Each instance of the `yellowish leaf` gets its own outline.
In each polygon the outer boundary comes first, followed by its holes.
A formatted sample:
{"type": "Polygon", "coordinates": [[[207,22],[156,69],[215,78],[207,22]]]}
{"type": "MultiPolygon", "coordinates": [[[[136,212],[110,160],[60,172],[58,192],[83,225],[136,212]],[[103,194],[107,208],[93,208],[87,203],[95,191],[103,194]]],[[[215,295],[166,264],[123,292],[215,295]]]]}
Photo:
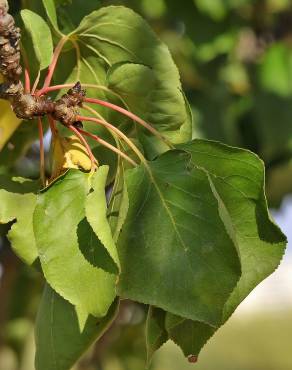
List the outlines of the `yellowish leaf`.
{"type": "MultiPolygon", "coordinates": [[[[17,118],[12,110],[9,102],[4,100],[0,100],[0,152],[4,146],[9,139],[18,127],[22,121],[17,118]]],[[[2,75],[0,75],[0,83],[2,83],[3,79],[2,75]]]]}
{"type": "Polygon", "coordinates": [[[85,147],[80,141],[78,137],[73,135],[69,137],[61,137],[57,136],[53,138],[52,149],[52,173],[51,180],[52,180],[61,175],[69,168],[77,169],[81,169],[85,171],[90,171],[92,163],[85,147]]]}

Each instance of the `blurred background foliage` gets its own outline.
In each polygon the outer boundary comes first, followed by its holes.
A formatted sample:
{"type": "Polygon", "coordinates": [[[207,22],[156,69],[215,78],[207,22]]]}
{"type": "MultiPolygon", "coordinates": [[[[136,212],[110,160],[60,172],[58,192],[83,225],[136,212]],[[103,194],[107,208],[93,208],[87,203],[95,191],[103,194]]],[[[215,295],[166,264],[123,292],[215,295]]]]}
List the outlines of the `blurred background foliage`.
{"type": "MultiPolygon", "coordinates": [[[[231,145],[247,148],[257,153],[265,161],[267,172],[267,194],[270,207],[279,207],[285,195],[292,191],[292,0],[79,0],[55,0],[63,20],[62,29],[74,27],[84,15],[98,7],[112,4],[129,6],[146,18],[159,36],[169,47],[180,71],[184,90],[191,105],[194,117],[193,136],[221,141],[231,145]]],[[[194,367],[200,370],[287,370],[292,369],[291,351],[292,311],[291,305],[279,312],[266,314],[257,313],[247,316],[235,315],[227,325],[220,331],[203,352],[199,364],[194,367]]],[[[12,254],[6,239],[0,236],[0,330],[0,370],[33,370],[33,324],[42,287],[42,282],[37,272],[25,267],[12,254]]],[[[145,355],[143,325],[145,318],[145,307],[123,301],[121,314],[111,330],[84,358],[75,369],[82,370],[143,370],[145,365],[145,355]]],[[[34,176],[39,169],[35,159],[38,153],[38,146],[34,141],[37,135],[24,124],[5,147],[0,155],[0,166],[14,159],[10,149],[17,147],[17,156],[22,155],[15,165],[18,173],[34,176]],[[17,146],[20,141],[27,144],[17,146]]],[[[152,368],[156,370],[171,370],[192,369],[194,365],[188,365],[176,345],[167,345],[156,355],[152,368]]],[[[43,12],[40,0],[12,0],[10,5],[15,15],[22,6],[43,12]]],[[[6,226],[0,225],[0,235],[4,235],[6,226]]]]}

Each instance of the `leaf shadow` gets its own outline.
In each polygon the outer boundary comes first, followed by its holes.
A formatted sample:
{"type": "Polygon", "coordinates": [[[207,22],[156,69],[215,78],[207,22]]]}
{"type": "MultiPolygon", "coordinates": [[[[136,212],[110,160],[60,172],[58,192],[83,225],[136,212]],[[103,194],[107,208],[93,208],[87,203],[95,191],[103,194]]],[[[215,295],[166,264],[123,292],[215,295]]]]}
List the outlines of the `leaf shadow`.
{"type": "Polygon", "coordinates": [[[32,180],[16,177],[11,177],[4,175],[0,175],[0,190],[5,190],[11,193],[21,194],[34,193],[38,191],[40,187],[40,185],[39,181],[30,181],[32,180]]]}
{"type": "Polygon", "coordinates": [[[257,202],[255,210],[255,214],[259,236],[261,240],[271,244],[286,243],[288,238],[284,235],[279,227],[274,223],[269,214],[268,209],[266,205],[266,200],[263,192],[260,201],[257,202]]]}
{"type": "Polygon", "coordinates": [[[85,258],[89,263],[95,267],[100,268],[109,273],[114,274],[118,274],[118,269],[108,252],[96,235],[93,230],[86,218],[84,218],[79,224],[77,228],[77,234],[78,238],[79,248],[85,258]]]}

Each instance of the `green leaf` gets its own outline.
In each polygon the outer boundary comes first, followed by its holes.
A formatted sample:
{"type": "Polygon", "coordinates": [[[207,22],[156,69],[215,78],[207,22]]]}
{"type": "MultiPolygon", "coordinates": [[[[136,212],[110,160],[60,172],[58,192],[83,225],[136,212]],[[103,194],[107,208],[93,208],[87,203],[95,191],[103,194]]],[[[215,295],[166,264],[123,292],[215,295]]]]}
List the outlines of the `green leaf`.
{"type": "MultiPolygon", "coordinates": [[[[195,360],[204,344],[227,319],[252,289],[276,269],[284,253],[286,241],[285,237],[271,219],[268,212],[264,191],[264,166],[257,156],[248,151],[213,142],[195,140],[179,146],[182,151],[169,151],[150,164],[150,173],[142,167],[127,172],[127,183],[130,196],[130,207],[127,219],[119,240],[119,247],[122,271],[118,289],[121,296],[166,309],[165,327],[159,325],[160,329],[155,334],[159,341],[160,336],[164,337],[166,330],[170,339],[174,340],[191,360],[195,360]]],[[[147,350],[150,355],[156,348],[155,343],[147,350]]]]}
{"type": "Polygon", "coordinates": [[[52,37],[50,29],[44,20],[38,14],[26,9],[21,11],[21,16],[25,26],[25,28],[32,40],[32,44],[39,64],[39,69],[42,70],[49,66],[52,59],[53,53],[53,44],[52,37]]]}
{"type": "Polygon", "coordinates": [[[111,6],[94,12],[84,18],[80,25],[69,37],[75,39],[79,46],[81,54],[88,53],[95,58],[108,75],[109,88],[120,97],[120,103],[151,123],[177,143],[186,141],[191,135],[191,121],[184,97],[181,91],[181,85],[178,71],[165,44],[160,41],[148,25],[140,16],[129,9],[119,6],[115,7],[111,6]],[[145,94],[148,86],[150,90],[145,94]]]}
{"type": "Polygon", "coordinates": [[[69,370],[73,365],[89,347],[93,343],[102,336],[112,323],[117,314],[119,305],[117,300],[112,304],[106,317],[99,321],[93,316],[89,316],[86,321],[84,328],[80,328],[78,317],[75,307],[58,295],[53,289],[46,285],[40,305],[36,323],[35,336],[36,334],[36,357],[35,364],[36,370],[69,370]]]}
{"type": "Polygon", "coordinates": [[[185,356],[191,359],[193,362],[197,360],[198,355],[202,348],[213,334],[214,334],[217,329],[202,322],[187,320],[178,316],[168,313],[166,314],[165,327],[169,338],[181,348],[185,356]]]}
{"type": "Polygon", "coordinates": [[[142,166],[127,172],[126,180],[128,189],[130,206],[126,222],[121,232],[118,244],[122,269],[118,287],[119,294],[123,297],[162,308],[185,318],[202,321],[214,326],[221,324],[224,305],[240,277],[240,268],[237,250],[228,234],[220,217],[217,200],[214,196],[207,174],[202,170],[190,164],[190,155],[182,151],[175,151],[168,152],[149,164],[149,172],[142,166]]]}
{"type": "Polygon", "coordinates": [[[0,178],[0,223],[5,224],[10,222],[14,222],[8,234],[8,237],[11,243],[12,248],[18,257],[22,259],[26,264],[32,265],[39,255],[36,247],[32,224],[32,218],[36,203],[36,192],[39,186],[39,183],[19,178],[10,178],[1,175],[0,178]]]}
{"type": "MultiPolygon", "coordinates": [[[[191,127],[190,123],[192,119],[188,114],[188,107],[183,95],[179,90],[179,86],[159,76],[153,67],[149,67],[145,65],[130,63],[120,63],[113,66],[109,71],[107,77],[107,83],[109,88],[120,96],[130,110],[147,121],[153,123],[158,130],[166,137],[174,143],[180,143],[189,140],[191,136],[191,127]]],[[[159,151],[164,151],[169,148],[165,148],[159,151]]],[[[160,142],[160,146],[164,145],[160,142]]]]}
{"type": "Polygon", "coordinates": [[[239,253],[241,264],[242,273],[239,283],[226,304],[224,311],[224,322],[239,304],[252,290],[256,286],[277,268],[284,254],[286,243],[286,239],[279,228],[274,224],[268,211],[264,190],[265,184],[265,172],[263,162],[254,154],[246,150],[230,147],[219,143],[200,140],[196,140],[181,147],[192,155],[192,164],[204,169],[208,175],[214,194],[218,200],[220,215],[228,232],[233,240],[239,253]]]}
{"type": "Polygon", "coordinates": [[[94,267],[84,256],[81,250],[93,246],[90,242],[94,234],[93,230],[87,235],[80,232],[77,236],[77,231],[84,221],[85,213],[86,197],[90,188],[90,175],[74,170],[70,170],[42,193],[38,198],[38,203],[34,215],[34,230],[42,268],[46,279],[55,291],[74,305],[80,307],[85,311],[97,317],[101,317],[105,315],[115,296],[115,287],[116,275],[107,272],[100,268],[94,267]]]}
{"type": "Polygon", "coordinates": [[[148,363],[149,365],[154,353],[166,342],[169,338],[181,348],[185,356],[189,358],[193,362],[197,362],[197,357],[201,349],[217,329],[201,322],[197,322],[180,317],[151,306],[148,312],[146,327],[146,338],[148,363]]]}
{"type": "Polygon", "coordinates": [[[87,196],[86,203],[85,207],[86,217],[93,230],[103,245],[106,249],[118,268],[120,268],[120,264],[116,246],[112,234],[107,218],[107,202],[105,192],[106,183],[108,174],[109,168],[108,166],[100,166],[91,180],[91,186],[92,186],[90,194],[87,196]]]}

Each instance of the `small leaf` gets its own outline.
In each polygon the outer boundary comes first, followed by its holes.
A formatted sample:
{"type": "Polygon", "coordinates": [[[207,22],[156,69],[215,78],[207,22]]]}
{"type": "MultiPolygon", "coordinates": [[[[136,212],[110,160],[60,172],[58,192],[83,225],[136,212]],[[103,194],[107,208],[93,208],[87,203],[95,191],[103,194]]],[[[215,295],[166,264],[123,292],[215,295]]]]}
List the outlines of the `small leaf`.
{"type": "Polygon", "coordinates": [[[37,59],[39,63],[39,69],[42,70],[49,66],[52,59],[53,53],[53,44],[52,37],[50,29],[44,20],[38,14],[26,9],[21,11],[21,16],[25,26],[25,28],[32,40],[32,42],[37,59]]]}
{"type": "Polygon", "coordinates": [[[65,175],[57,180],[38,197],[38,202],[34,215],[34,230],[42,268],[46,279],[55,291],[74,305],[97,317],[104,317],[115,297],[115,289],[116,275],[107,272],[100,268],[96,268],[85,258],[80,249],[90,247],[91,234],[85,235],[83,239],[77,232],[78,226],[85,220],[85,211],[86,197],[90,188],[90,175],[76,170],[69,170],[65,175]]]}
{"type": "Polygon", "coordinates": [[[54,179],[63,174],[67,170],[71,168],[74,169],[80,169],[86,171],[91,171],[92,164],[86,149],[79,139],[74,135],[67,137],[62,137],[58,135],[52,138],[52,170],[51,179],[54,179]]]}
{"type": "Polygon", "coordinates": [[[94,174],[91,180],[91,190],[92,190],[86,199],[86,203],[85,207],[86,217],[89,223],[97,236],[103,245],[106,249],[118,268],[120,268],[120,264],[118,255],[115,243],[113,239],[112,233],[107,218],[107,202],[105,192],[106,183],[108,174],[109,168],[108,166],[101,166],[94,174]]]}
{"type": "Polygon", "coordinates": [[[89,347],[93,343],[102,336],[112,323],[117,314],[119,305],[117,300],[112,304],[107,315],[99,322],[93,316],[89,316],[85,323],[84,328],[80,328],[78,316],[76,312],[76,308],[56,293],[53,289],[46,285],[40,305],[36,323],[35,336],[36,334],[36,358],[35,362],[36,370],[69,370],[74,364],[89,347]]]}
{"type": "Polygon", "coordinates": [[[148,366],[152,359],[153,355],[166,341],[170,339],[180,347],[187,358],[193,361],[198,358],[198,355],[201,349],[216,330],[215,328],[200,322],[196,322],[191,320],[187,320],[183,318],[166,312],[158,308],[150,307],[148,313],[146,327],[146,337],[148,366]]]}
{"type": "Polygon", "coordinates": [[[215,333],[216,329],[213,327],[202,322],[187,320],[178,316],[168,313],[166,314],[165,327],[168,334],[168,338],[170,339],[180,347],[187,358],[194,360],[198,358],[198,355],[203,347],[209,339],[215,333]]]}
{"type": "Polygon", "coordinates": [[[39,255],[36,247],[32,224],[33,213],[36,205],[36,195],[35,193],[39,186],[39,183],[19,178],[12,178],[12,179],[2,175],[0,178],[0,223],[4,224],[15,221],[8,234],[8,237],[11,243],[12,248],[18,257],[22,259],[26,264],[32,265],[39,255]]]}

